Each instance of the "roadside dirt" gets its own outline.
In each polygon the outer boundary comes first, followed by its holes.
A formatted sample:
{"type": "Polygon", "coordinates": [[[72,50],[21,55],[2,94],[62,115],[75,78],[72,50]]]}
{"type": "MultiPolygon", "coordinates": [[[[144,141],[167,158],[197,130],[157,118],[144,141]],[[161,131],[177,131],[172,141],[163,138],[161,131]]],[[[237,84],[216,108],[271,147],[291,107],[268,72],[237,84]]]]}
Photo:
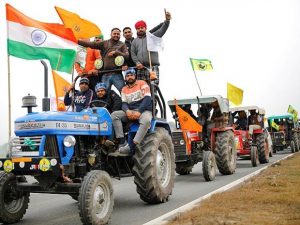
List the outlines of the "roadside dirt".
{"type": "Polygon", "coordinates": [[[274,165],[265,170],[257,176],[249,180],[237,188],[223,193],[213,195],[212,197],[202,202],[199,206],[188,212],[180,215],[167,225],[244,225],[272,225],[276,224],[285,225],[300,225],[300,153],[295,153],[293,156],[274,165]]]}

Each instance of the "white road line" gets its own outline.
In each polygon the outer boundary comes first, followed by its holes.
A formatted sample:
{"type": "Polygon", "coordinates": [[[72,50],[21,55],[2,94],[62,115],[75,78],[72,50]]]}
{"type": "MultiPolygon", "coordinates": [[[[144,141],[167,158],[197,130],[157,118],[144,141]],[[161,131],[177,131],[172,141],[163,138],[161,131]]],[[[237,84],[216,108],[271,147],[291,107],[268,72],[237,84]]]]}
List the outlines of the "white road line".
{"type": "Polygon", "coordinates": [[[182,213],[186,213],[185,212],[190,210],[199,205],[200,202],[208,198],[217,193],[223,192],[228,190],[246,181],[252,177],[255,176],[264,170],[280,161],[289,158],[295,153],[287,155],[283,158],[276,161],[270,164],[268,164],[264,167],[254,172],[243,177],[224,186],[199,198],[178,208],[163,215],[159,217],[144,224],[142,225],[162,225],[167,224],[171,220],[182,213]]]}

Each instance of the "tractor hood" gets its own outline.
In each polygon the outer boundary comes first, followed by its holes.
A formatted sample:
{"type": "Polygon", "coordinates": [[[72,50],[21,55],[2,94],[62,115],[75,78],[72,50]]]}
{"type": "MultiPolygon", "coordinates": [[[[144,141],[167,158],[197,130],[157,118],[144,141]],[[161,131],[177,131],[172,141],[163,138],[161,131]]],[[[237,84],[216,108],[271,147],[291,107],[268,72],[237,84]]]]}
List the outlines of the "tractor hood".
{"type": "Polygon", "coordinates": [[[22,117],[18,118],[15,122],[15,133],[17,136],[48,135],[55,135],[59,134],[72,135],[102,135],[104,136],[111,135],[112,131],[112,121],[109,112],[104,108],[95,108],[94,112],[90,109],[84,110],[80,112],[52,112],[30,113],[22,117]]]}

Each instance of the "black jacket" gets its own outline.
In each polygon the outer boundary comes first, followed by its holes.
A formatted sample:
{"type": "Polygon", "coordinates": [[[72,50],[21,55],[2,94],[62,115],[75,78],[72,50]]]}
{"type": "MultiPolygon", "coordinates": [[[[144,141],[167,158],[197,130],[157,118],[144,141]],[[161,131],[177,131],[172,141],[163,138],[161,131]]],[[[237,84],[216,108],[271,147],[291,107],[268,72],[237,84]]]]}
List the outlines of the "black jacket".
{"type": "Polygon", "coordinates": [[[106,106],[107,110],[111,113],[118,110],[121,110],[122,105],[122,101],[121,98],[115,91],[111,90],[109,91],[107,91],[106,95],[102,98],[97,97],[98,100],[101,100],[107,102],[108,105],[106,106]]]}

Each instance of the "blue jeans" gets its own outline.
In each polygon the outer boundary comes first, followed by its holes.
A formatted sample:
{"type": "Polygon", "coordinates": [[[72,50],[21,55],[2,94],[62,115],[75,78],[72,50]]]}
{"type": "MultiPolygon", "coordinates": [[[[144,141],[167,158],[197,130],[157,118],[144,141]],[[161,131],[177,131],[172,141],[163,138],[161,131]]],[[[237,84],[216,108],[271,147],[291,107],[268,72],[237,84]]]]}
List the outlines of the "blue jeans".
{"type": "Polygon", "coordinates": [[[113,85],[117,88],[120,93],[121,93],[121,91],[125,84],[124,79],[122,74],[103,74],[102,78],[102,82],[106,84],[109,90],[110,90],[112,85],[113,85]]]}

